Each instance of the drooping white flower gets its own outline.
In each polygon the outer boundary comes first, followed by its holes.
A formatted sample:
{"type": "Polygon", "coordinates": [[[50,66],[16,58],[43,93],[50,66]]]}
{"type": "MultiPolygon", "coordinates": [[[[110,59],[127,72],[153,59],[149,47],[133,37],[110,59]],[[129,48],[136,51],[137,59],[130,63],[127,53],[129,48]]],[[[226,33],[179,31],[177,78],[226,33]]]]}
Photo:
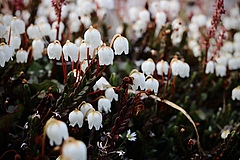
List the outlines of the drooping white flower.
{"type": "Polygon", "coordinates": [[[84,34],[84,38],[85,42],[89,44],[94,48],[96,48],[100,46],[102,42],[101,40],[101,36],[99,31],[91,26],[90,27],[84,34]]]}
{"type": "Polygon", "coordinates": [[[236,87],[232,90],[232,100],[240,100],[240,86],[238,86],[236,87]]]}
{"type": "Polygon", "coordinates": [[[114,52],[115,50],[115,55],[120,55],[124,52],[126,54],[130,53],[129,52],[129,46],[128,41],[125,37],[121,36],[119,37],[117,37],[114,42],[113,44],[114,52]]]}
{"type": "Polygon", "coordinates": [[[228,62],[228,66],[229,70],[235,70],[240,68],[240,56],[236,57],[229,58],[228,62]]]}
{"type": "Polygon", "coordinates": [[[22,49],[21,49],[17,51],[16,56],[16,62],[19,63],[27,63],[28,55],[27,51],[26,51],[22,49]]]}
{"type": "Polygon", "coordinates": [[[223,51],[225,53],[232,53],[233,51],[233,43],[230,41],[224,41],[222,48],[221,46],[221,51],[223,51]]]}
{"type": "Polygon", "coordinates": [[[18,17],[13,17],[13,18],[10,25],[11,26],[12,34],[18,34],[16,35],[23,34],[25,31],[25,25],[24,21],[17,18],[18,17]]]}
{"type": "Polygon", "coordinates": [[[114,98],[116,102],[117,100],[118,102],[118,94],[116,94],[113,88],[114,87],[110,87],[106,89],[105,92],[105,97],[111,101],[111,103],[114,98]]]}
{"type": "Polygon", "coordinates": [[[85,143],[79,140],[75,140],[73,137],[69,137],[69,138],[65,140],[62,146],[61,154],[60,159],[65,160],[87,160],[87,148],[85,144],[83,144],[85,143]]]}
{"type": "Polygon", "coordinates": [[[62,53],[62,47],[59,41],[57,40],[55,40],[55,41],[49,44],[47,48],[47,52],[49,59],[53,59],[60,60],[62,53]]]}
{"type": "Polygon", "coordinates": [[[159,84],[158,80],[154,78],[151,76],[147,77],[149,76],[146,77],[145,86],[145,90],[151,89],[149,90],[154,91],[155,95],[158,93],[159,84]]]}
{"type": "Polygon", "coordinates": [[[92,105],[91,104],[84,101],[80,104],[80,106],[79,107],[81,112],[82,112],[84,117],[87,117],[89,113],[92,113],[90,112],[94,111],[94,109],[92,105]]]}
{"type": "Polygon", "coordinates": [[[111,112],[111,101],[108,99],[104,97],[102,99],[101,97],[98,101],[98,111],[101,112],[102,112],[104,109],[105,113],[111,112]]]}
{"type": "Polygon", "coordinates": [[[69,115],[69,119],[70,123],[69,125],[73,127],[77,124],[78,124],[78,127],[81,128],[83,123],[84,116],[82,112],[77,109],[73,110],[69,115]]]}
{"type": "Polygon", "coordinates": [[[236,32],[234,35],[233,40],[236,42],[240,42],[240,32],[236,32]]]}
{"type": "Polygon", "coordinates": [[[143,72],[144,73],[147,75],[153,75],[155,69],[155,65],[154,61],[150,58],[146,60],[142,63],[141,68],[141,69],[143,72]]]}
{"type": "Polygon", "coordinates": [[[137,138],[136,137],[137,133],[136,135],[136,132],[131,133],[131,132],[130,128],[127,132],[126,137],[129,141],[136,141],[137,138]]]}
{"type": "Polygon", "coordinates": [[[83,60],[81,63],[81,70],[85,73],[88,66],[87,60],[83,60]]]}
{"type": "Polygon", "coordinates": [[[27,34],[29,38],[29,39],[33,39],[38,38],[38,39],[42,38],[40,31],[37,25],[35,25],[31,24],[27,29],[27,34]]]}
{"type": "Polygon", "coordinates": [[[82,42],[79,48],[80,54],[80,59],[81,63],[83,60],[87,60],[87,57],[89,53],[89,58],[93,58],[94,50],[92,46],[85,42],[82,42]]]}
{"type": "Polygon", "coordinates": [[[5,58],[5,54],[1,49],[0,52],[0,66],[3,67],[5,66],[5,61],[6,63],[5,58]]]}
{"type": "Polygon", "coordinates": [[[53,146],[54,144],[58,145],[58,146],[62,144],[62,139],[66,140],[69,136],[67,125],[62,121],[58,120],[54,118],[52,118],[48,120],[45,126],[46,133],[50,141],[50,145],[53,146]]]}
{"type": "Polygon", "coordinates": [[[216,75],[217,76],[223,77],[227,75],[226,74],[227,69],[225,65],[220,64],[216,63],[215,67],[216,75]]]}
{"type": "Polygon", "coordinates": [[[109,82],[103,77],[102,77],[97,81],[96,81],[95,85],[93,87],[94,91],[98,90],[96,89],[103,90],[104,90],[111,86],[109,82]]]}
{"type": "Polygon", "coordinates": [[[144,90],[145,86],[145,78],[144,74],[140,72],[135,69],[131,71],[129,76],[133,78],[133,85],[131,85],[131,86],[133,90],[137,90],[139,86],[141,90],[144,90]]]}
{"type": "Polygon", "coordinates": [[[214,73],[214,67],[215,69],[214,64],[214,62],[212,61],[208,61],[206,65],[205,73],[207,74],[212,73],[210,74],[214,73]]]}
{"type": "Polygon", "coordinates": [[[5,58],[5,60],[4,58],[5,62],[8,62],[11,58],[12,60],[12,57],[14,53],[13,48],[8,45],[4,43],[1,43],[0,46],[0,50],[5,54],[3,54],[5,58]]]}
{"type": "Polygon", "coordinates": [[[32,43],[32,47],[33,51],[32,53],[34,61],[35,60],[39,59],[43,57],[43,54],[42,54],[44,50],[44,44],[43,40],[39,39],[34,39],[32,43]]]}
{"type": "Polygon", "coordinates": [[[102,128],[102,114],[98,111],[94,111],[90,113],[89,113],[87,117],[88,122],[90,131],[93,127],[94,126],[96,130],[99,130],[101,126],[102,128]]]}
{"type": "Polygon", "coordinates": [[[156,65],[157,74],[160,75],[164,75],[162,74],[167,75],[168,74],[169,66],[168,62],[163,60],[159,61],[156,65]]]}
{"type": "Polygon", "coordinates": [[[3,18],[3,22],[4,26],[9,26],[10,25],[13,18],[13,16],[9,14],[4,14],[3,18]]]}
{"type": "Polygon", "coordinates": [[[148,10],[144,9],[145,10],[141,10],[139,13],[139,19],[144,22],[147,23],[150,21],[150,14],[148,10]]]}
{"type": "Polygon", "coordinates": [[[3,37],[3,36],[5,33],[7,29],[5,25],[4,27],[4,25],[0,23],[0,38],[3,37]]]}
{"type": "Polygon", "coordinates": [[[98,51],[99,63],[100,66],[105,65],[112,65],[113,63],[114,58],[114,54],[112,48],[111,48],[107,46],[103,46],[101,47],[100,47],[98,51]]]}
{"type": "Polygon", "coordinates": [[[171,64],[170,64],[172,72],[172,75],[175,76],[179,75],[181,78],[189,77],[190,67],[187,63],[183,62],[182,61],[175,58],[174,57],[171,61],[171,64]]]}
{"type": "Polygon", "coordinates": [[[51,25],[47,22],[43,22],[38,24],[38,28],[40,32],[41,36],[49,36],[51,32],[51,25]]]}
{"type": "Polygon", "coordinates": [[[20,36],[15,34],[16,35],[11,35],[10,42],[10,47],[14,49],[15,51],[15,49],[19,49],[19,48],[21,44],[21,40],[20,36]]]}
{"type": "Polygon", "coordinates": [[[63,50],[64,58],[67,62],[68,60],[68,56],[70,57],[71,61],[77,62],[78,58],[78,49],[76,45],[76,44],[73,43],[68,40],[67,40],[64,46],[63,45],[63,50]]]}

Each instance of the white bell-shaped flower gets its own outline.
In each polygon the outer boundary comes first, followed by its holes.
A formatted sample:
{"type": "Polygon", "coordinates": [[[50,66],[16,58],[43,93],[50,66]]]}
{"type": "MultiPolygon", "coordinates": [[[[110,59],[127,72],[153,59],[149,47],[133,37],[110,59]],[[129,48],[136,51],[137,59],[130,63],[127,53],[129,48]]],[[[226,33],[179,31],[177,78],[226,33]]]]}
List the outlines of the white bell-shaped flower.
{"type": "Polygon", "coordinates": [[[147,76],[146,78],[145,85],[145,90],[151,89],[149,90],[154,91],[155,95],[157,95],[159,86],[159,84],[158,80],[157,80],[151,76],[147,76]]]}
{"type": "Polygon", "coordinates": [[[49,59],[53,59],[60,60],[62,53],[62,47],[59,41],[57,40],[55,40],[55,41],[49,44],[47,48],[47,52],[49,59]]]}
{"type": "Polygon", "coordinates": [[[26,51],[22,49],[21,49],[17,51],[16,56],[16,62],[19,63],[27,63],[28,58],[28,54],[27,51],[26,51]]]}
{"type": "Polygon", "coordinates": [[[15,34],[16,35],[11,35],[10,42],[10,47],[14,49],[15,51],[15,49],[19,49],[19,48],[21,44],[21,40],[20,36],[15,34]]]}
{"type": "Polygon", "coordinates": [[[153,75],[155,69],[155,65],[154,61],[150,58],[146,60],[142,63],[141,68],[141,69],[143,72],[144,73],[147,75],[153,75]]]}
{"type": "Polygon", "coordinates": [[[8,45],[4,43],[1,43],[0,46],[0,50],[5,54],[3,54],[5,57],[5,61],[7,62],[11,59],[12,59],[14,53],[13,48],[8,45]]]}
{"type": "Polygon", "coordinates": [[[34,61],[35,60],[37,60],[43,57],[43,54],[42,54],[44,50],[44,44],[43,40],[39,39],[34,39],[32,43],[32,47],[33,51],[32,53],[34,61]]]}
{"type": "Polygon", "coordinates": [[[127,54],[129,53],[129,45],[128,41],[125,37],[121,36],[119,37],[117,37],[114,42],[113,45],[113,47],[115,51],[115,55],[121,55],[123,51],[126,55],[127,54]]]}
{"type": "Polygon", "coordinates": [[[83,144],[85,143],[79,140],[75,140],[74,138],[70,137],[66,140],[65,140],[62,146],[61,154],[60,159],[65,160],[87,160],[87,148],[85,144],[83,144]]]}
{"type": "Polygon", "coordinates": [[[236,100],[234,99],[239,100],[240,100],[240,86],[235,87],[232,91],[232,100],[236,100]]]}
{"type": "Polygon", "coordinates": [[[91,26],[90,27],[84,34],[84,38],[85,42],[89,44],[94,48],[96,48],[100,46],[102,42],[101,40],[101,36],[99,31],[91,26]]]}
{"type": "Polygon", "coordinates": [[[80,109],[80,110],[83,114],[84,117],[87,117],[89,113],[92,113],[90,112],[94,111],[94,109],[92,105],[91,104],[84,101],[79,105],[78,109],[79,107],[80,109]]]}
{"type": "Polygon", "coordinates": [[[173,76],[177,76],[178,75],[182,78],[189,77],[190,69],[190,67],[187,63],[183,62],[182,61],[175,58],[174,57],[171,61],[171,65],[169,66],[171,66],[172,74],[173,76]]]}
{"type": "Polygon", "coordinates": [[[235,33],[233,38],[235,42],[240,42],[240,32],[237,32],[235,33]]]}
{"type": "Polygon", "coordinates": [[[240,68],[240,56],[236,57],[233,57],[228,60],[228,66],[229,70],[235,70],[240,68]]]}
{"type": "Polygon", "coordinates": [[[215,69],[214,64],[214,62],[212,61],[208,61],[206,65],[205,73],[207,74],[212,73],[210,74],[214,73],[214,67],[215,69]]]}
{"type": "Polygon", "coordinates": [[[81,43],[81,44],[79,48],[80,54],[80,59],[81,63],[82,61],[87,59],[88,53],[91,59],[92,57],[93,59],[94,50],[92,46],[85,42],[81,43]]]}
{"type": "Polygon", "coordinates": [[[5,66],[5,61],[6,63],[5,58],[5,54],[1,49],[0,52],[0,66],[3,67],[5,66]]]}
{"type": "Polygon", "coordinates": [[[133,79],[133,85],[131,85],[131,86],[133,90],[137,90],[139,86],[141,90],[144,90],[145,86],[145,78],[144,74],[140,72],[135,69],[130,72],[130,77],[134,78],[133,79]]]}
{"type": "Polygon", "coordinates": [[[67,125],[63,122],[54,118],[52,118],[48,120],[45,126],[45,130],[48,137],[50,141],[50,145],[53,146],[54,144],[58,145],[58,146],[62,144],[62,140],[64,139],[65,141],[69,136],[67,125]]]}
{"type": "Polygon", "coordinates": [[[108,65],[112,64],[111,65],[113,64],[114,56],[113,50],[109,47],[107,46],[103,46],[99,48],[98,53],[99,61],[99,65],[108,65]]]}
{"type": "Polygon", "coordinates": [[[13,18],[10,25],[11,26],[12,34],[19,34],[17,35],[22,34],[25,32],[25,25],[24,21],[17,18],[18,17],[13,17],[13,18]]]}
{"type": "Polygon", "coordinates": [[[102,114],[98,111],[94,111],[90,113],[89,113],[87,117],[89,127],[90,131],[93,127],[94,126],[96,130],[99,130],[101,126],[102,128],[102,114]]]}
{"type": "Polygon", "coordinates": [[[147,10],[145,9],[139,12],[139,18],[140,20],[146,22],[144,23],[148,23],[150,20],[150,12],[147,10]]]}
{"type": "Polygon", "coordinates": [[[42,38],[40,31],[37,25],[35,25],[31,24],[27,29],[27,34],[29,38],[29,39],[33,39],[38,38],[38,39],[42,38]]]}
{"type": "Polygon", "coordinates": [[[118,102],[118,94],[116,94],[113,88],[114,87],[110,87],[106,89],[105,92],[105,97],[111,101],[111,103],[114,98],[116,102],[117,100],[118,102]]]}
{"type": "Polygon", "coordinates": [[[222,77],[226,76],[226,73],[227,69],[225,65],[220,64],[216,63],[215,66],[215,70],[216,76],[218,76],[222,77]]]}
{"type": "Polygon", "coordinates": [[[168,62],[163,60],[159,61],[156,65],[157,74],[160,75],[164,75],[162,74],[167,75],[168,74],[169,66],[168,62]]]}
{"type": "Polygon", "coordinates": [[[88,66],[88,64],[87,60],[83,60],[81,63],[81,70],[85,73],[88,66]]]}
{"type": "Polygon", "coordinates": [[[3,37],[3,36],[5,33],[7,29],[5,25],[4,27],[4,25],[0,23],[0,38],[3,37]]]}
{"type": "Polygon", "coordinates": [[[40,34],[43,36],[49,36],[51,31],[51,25],[47,22],[43,22],[38,24],[38,29],[40,30],[40,34]]]}
{"type": "Polygon", "coordinates": [[[70,123],[69,125],[73,127],[77,124],[78,124],[78,127],[81,128],[83,124],[83,122],[84,116],[82,112],[77,109],[73,110],[69,115],[69,119],[70,123]]]}
{"type": "Polygon", "coordinates": [[[96,81],[95,85],[93,86],[93,90],[96,91],[97,89],[102,90],[104,90],[111,86],[109,82],[103,77],[100,78],[100,79],[96,81]]]}
{"type": "Polygon", "coordinates": [[[179,74],[180,77],[182,78],[189,77],[190,71],[190,66],[185,62],[181,63],[183,64],[179,71],[180,71],[179,74]]]}
{"type": "Polygon", "coordinates": [[[3,19],[2,18],[4,26],[9,26],[10,25],[13,18],[14,17],[10,14],[4,14],[3,19]]]}
{"type": "Polygon", "coordinates": [[[108,99],[104,97],[103,97],[99,99],[98,102],[98,111],[101,112],[102,112],[104,109],[105,113],[111,112],[111,101],[108,99]]]}
{"type": "Polygon", "coordinates": [[[76,45],[76,44],[73,43],[68,40],[67,40],[64,46],[63,45],[63,50],[64,58],[67,62],[68,60],[68,56],[70,57],[71,61],[77,62],[78,58],[78,49],[76,45]]]}

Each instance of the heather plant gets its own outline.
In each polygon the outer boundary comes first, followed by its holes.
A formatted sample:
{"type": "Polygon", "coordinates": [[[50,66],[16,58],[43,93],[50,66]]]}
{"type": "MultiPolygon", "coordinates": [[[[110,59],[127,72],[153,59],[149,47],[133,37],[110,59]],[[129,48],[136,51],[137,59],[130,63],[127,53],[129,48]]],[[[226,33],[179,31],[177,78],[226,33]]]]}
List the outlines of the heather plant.
{"type": "Polygon", "coordinates": [[[239,123],[240,111],[240,86],[239,82],[240,56],[240,18],[239,3],[230,1],[218,0],[212,1],[210,5],[204,1],[152,0],[133,1],[107,0],[68,0],[16,1],[12,3],[2,0],[0,6],[0,124],[1,136],[0,159],[39,159],[70,160],[103,159],[240,159],[240,127],[239,123]],[[207,8],[211,7],[211,13],[207,8]]]}

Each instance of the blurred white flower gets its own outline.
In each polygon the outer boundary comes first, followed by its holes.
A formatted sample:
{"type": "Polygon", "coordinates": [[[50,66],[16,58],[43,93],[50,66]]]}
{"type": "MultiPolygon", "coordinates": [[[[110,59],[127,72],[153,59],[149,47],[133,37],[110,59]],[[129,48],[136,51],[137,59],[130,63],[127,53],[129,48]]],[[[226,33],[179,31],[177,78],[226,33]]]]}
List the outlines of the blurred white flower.
{"type": "Polygon", "coordinates": [[[226,73],[227,69],[225,65],[220,64],[216,63],[215,66],[216,76],[218,76],[222,77],[226,76],[226,73]]]}
{"type": "Polygon", "coordinates": [[[27,51],[26,51],[22,49],[21,49],[17,51],[16,56],[16,62],[19,63],[27,63],[28,58],[28,54],[27,51]]]}
{"type": "Polygon", "coordinates": [[[102,114],[98,111],[94,111],[90,113],[89,113],[87,117],[88,122],[89,126],[90,131],[93,127],[94,126],[96,130],[99,130],[102,126],[102,114]]]}
{"type": "Polygon", "coordinates": [[[16,35],[11,35],[10,40],[10,47],[14,49],[15,51],[15,49],[19,49],[19,48],[21,44],[21,37],[19,35],[15,34],[16,35]]]}
{"type": "Polygon", "coordinates": [[[214,62],[212,61],[208,61],[206,65],[205,73],[207,74],[212,73],[210,74],[214,73],[214,67],[215,69],[214,64],[214,62]]]}
{"type": "Polygon", "coordinates": [[[130,128],[127,132],[126,137],[129,141],[136,141],[137,138],[136,137],[137,133],[136,135],[136,132],[131,133],[131,132],[130,128]]]}
{"type": "Polygon", "coordinates": [[[67,125],[63,122],[54,118],[50,118],[52,119],[49,119],[46,123],[45,127],[46,133],[50,141],[50,145],[53,146],[54,144],[58,145],[58,146],[62,144],[62,139],[66,140],[69,136],[67,125]]]}
{"type": "Polygon", "coordinates": [[[40,31],[41,36],[49,36],[51,31],[51,27],[49,23],[47,22],[42,22],[38,24],[38,27],[40,31]]]}
{"type": "Polygon", "coordinates": [[[29,38],[29,39],[33,39],[38,38],[38,39],[42,38],[40,31],[38,26],[36,25],[31,24],[27,29],[27,34],[29,38]]]}
{"type": "Polygon", "coordinates": [[[81,128],[83,123],[83,120],[84,116],[82,112],[77,109],[73,110],[69,115],[69,119],[70,123],[69,125],[73,127],[77,124],[78,124],[78,127],[81,128]]]}
{"type": "Polygon", "coordinates": [[[139,13],[139,19],[144,22],[147,23],[150,21],[150,14],[148,10],[144,9],[145,10],[141,10],[139,13]]]}
{"type": "Polygon", "coordinates": [[[94,53],[94,50],[92,46],[87,43],[83,41],[80,46],[79,48],[80,54],[80,59],[81,63],[83,60],[87,60],[87,59],[88,53],[90,57],[88,58],[92,58],[94,53]]]}
{"type": "Polygon", "coordinates": [[[108,99],[104,97],[102,99],[101,97],[98,101],[98,111],[101,112],[102,112],[104,109],[105,113],[111,112],[111,101],[108,99]]]}
{"type": "Polygon", "coordinates": [[[226,139],[229,134],[230,134],[230,130],[228,129],[224,130],[221,132],[221,137],[222,139],[226,139]]]}
{"type": "Polygon", "coordinates": [[[42,54],[44,50],[44,44],[43,40],[39,39],[34,39],[32,42],[32,47],[33,53],[32,51],[33,59],[36,60],[37,60],[43,57],[43,54],[42,54]]]}
{"type": "Polygon", "coordinates": [[[232,90],[232,100],[240,100],[240,85],[236,87],[232,90]]]}
{"type": "Polygon", "coordinates": [[[69,137],[69,138],[65,140],[62,146],[61,150],[61,154],[60,159],[63,160],[87,160],[87,148],[85,144],[83,144],[85,143],[79,140],[75,140],[73,137],[69,137]]]}
{"type": "Polygon", "coordinates": [[[12,32],[12,34],[19,34],[17,35],[22,34],[25,32],[25,25],[24,21],[17,18],[18,17],[13,17],[13,18],[10,24],[12,32]]]}
{"type": "Polygon", "coordinates": [[[3,36],[5,33],[7,29],[6,30],[6,26],[4,26],[4,25],[0,23],[0,38],[3,37],[3,36]]]}
{"type": "Polygon", "coordinates": [[[149,75],[153,75],[155,69],[155,65],[154,61],[150,58],[146,60],[142,63],[141,67],[141,71],[142,70],[144,74],[149,75]]]}

